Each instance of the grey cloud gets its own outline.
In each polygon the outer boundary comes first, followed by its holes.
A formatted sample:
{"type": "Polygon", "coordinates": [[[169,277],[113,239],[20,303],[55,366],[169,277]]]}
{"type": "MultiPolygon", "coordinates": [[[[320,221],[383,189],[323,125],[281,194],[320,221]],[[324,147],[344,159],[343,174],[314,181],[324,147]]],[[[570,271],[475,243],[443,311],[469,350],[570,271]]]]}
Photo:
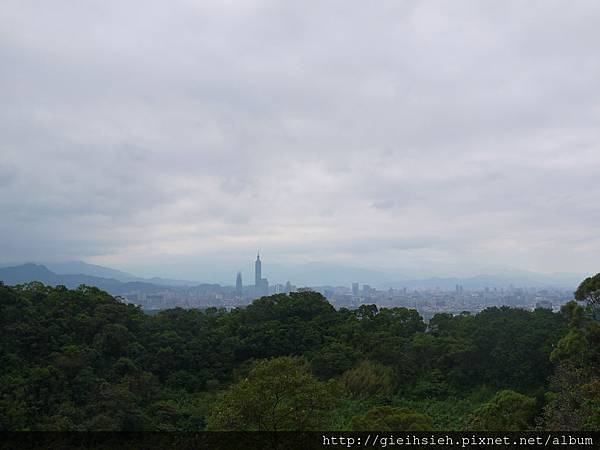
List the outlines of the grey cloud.
{"type": "Polygon", "coordinates": [[[372,208],[380,209],[384,210],[392,208],[395,204],[395,202],[391,200],[381,200],[383,201],[378,201],[372,204],[372,208]]]}
{"type": "Polygon", "coordinates": [[[210,260],[222,258],[223,280],[259,247],[282,264],[318,260],[416,270],[474,270],[484,264],[544,271],[597,271],[598,169],[600,165],[598,93],[600,34],[597,27],[600,11],[597,2],[441,2],[437,1],[381,2],[375,5],[357,2],[300,3],[267,1],[231,2],[175,1],[72,3],[64,0],[41,6],[38,2],[8,0],[0,5],[0,148],[2,159],[0,167],[0,243],[5,260],[77,258],[161,275],[161,261],[170,261],[169,276],[190,277],[190,268],[209,271],[210,260]]]}

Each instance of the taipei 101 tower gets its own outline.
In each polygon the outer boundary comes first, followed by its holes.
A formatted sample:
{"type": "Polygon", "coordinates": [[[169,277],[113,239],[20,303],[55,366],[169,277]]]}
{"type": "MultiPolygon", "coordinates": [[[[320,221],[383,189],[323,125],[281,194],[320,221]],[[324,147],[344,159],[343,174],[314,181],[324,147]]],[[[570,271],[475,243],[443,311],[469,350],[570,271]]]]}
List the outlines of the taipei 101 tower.
{"type": "Polygon", "coordinates": [[[260,255],[258,251],[257,254],[257,258],[255,262],[255,286],[258,290],[261,285],[262,272],[261,271],[261,264],[260,255]]]}
{"type": "Polygon", "coordinates": [[[257,258],[255,262],[255,295],[258,297],[268,295],[269,289],[268,285],[268,281],[266,278],[262,278],[262,264],[260,259],[260,255],[261,254],[257,253],[257,258]]]}

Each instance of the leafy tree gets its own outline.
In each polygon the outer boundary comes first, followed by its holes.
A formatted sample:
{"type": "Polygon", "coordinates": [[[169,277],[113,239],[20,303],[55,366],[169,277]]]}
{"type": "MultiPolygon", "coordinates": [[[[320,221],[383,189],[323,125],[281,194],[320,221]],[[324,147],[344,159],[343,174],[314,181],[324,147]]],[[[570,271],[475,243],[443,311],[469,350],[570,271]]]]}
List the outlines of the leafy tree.
{"type": "Polygon", "coordinates": [[[569,319],[570,330],[558,343],[550,358],[556,365],[551,381],[543,416],[543,424],[546,428],[554,430],[600,430],[600,324],[583,313],[583,308],[574,302],[570,302],[562,308],[562,314],[566,315],[569,319]]]}
{"type": "Polygon", "coordinates": [[[581,390],[584,395],[584,409],[586,413],[586,416],[583,429],[598,431],[600,430],[600,378],[596,377],[590,381],[583,385],[582,384],[581,390]]]}
{"type": "Polygon", "coordinates": [[[432,398],[443,398],[449,395],[452,391],[448,383],[440,370],[434,369],[429,373],[422,377],[412,386],[411,393],[414,397],[427,399],[432,398]]]}
{"type": "Polygon", "coordinates": [[[375,321],[379,329],[384,329],[394,336],[409,337],[417,333],[425,331],[426,325],[417,311],[401,307],[381,309],[375,317],[375,321]]]}
{"type": "Polygon", "coordinates": [[[513,431],[528,430],[533,428],[533,422],[536,411],[536,401],[535,399],[510,390],[504,390],[499,392],[489,401],[474,411],[472,423],[473,428],[478,430],[497,431],[513,431]]]}
{"type": "Polygon", "coordinates": [[[476,352],[470,352],[471,367],[470,372],[470,379],[481,384],[489,384],[498,389],[506,388],[515,390],[528,391],[539,385],[541,380],[546,380],[552,371],[552,365],[549,359],[549,355],[553,347],[567,330],[563,317],[550,311],[539,309],[534,312],[505,307],[487,309],[475,316],[472,326],[471,338],[476,348],[476,352]]]}
{"type": "Polygon", "coordinates": [[[328,386],[314,378],[310,372],[308,363],[303,358],[282,357],[264,361],[259,361],[245,378],[231,386],[217,403],[208,420],[208,430],[248,430],[271,431],[324,429],[327,423],[327,412],[335,402],[328,386]]]}
{"type": "Polygon", "coordinates": [[[327,379],[340,375],[349,369],[357,363],[361,356],[360,352],[345,344],[338,342],[334,342],[325,346],[318,351],[311,360],[311,364],[313,371],[319,378],[327,379]]]}
{"type": "Polygon", "coordinates": [[[379,364],[368,361],[364,361],[356,367],[344,373],[341,378],[342,384],[347,392],[353,396],[359,398],[364,398],[376,395],[391,395],[394,389],[394,378],[392,369],[379,364]]]}
{"type": "Polygon", "coordinates": [[[582,327],[586,322],[584,314],[584,308],[578,305],[576,301],[571,301],[561,306],[561,315],[568,321],[569,328],[574,329],[578,329],[582,327]]]}
{"type": "Polygon", "coordinates": [[[585,301],[589,304],[596,308],[600,306],[600,272],[592,277],[588,277],[580,284],[575,293],[575,299],[581,301],[585,301]]]}
{"type": "Polygon", "coordinates": [[[557,431],[575,430],[583,430],[586,417],[584,409],[585,400],[584,394],[580,388],[586,381],[586,377],[582,370],[567,362],[562,362],[556,368],[550,380],[549,392],[546,393],[546,404],[544,407],[542,418],[542,423],[545,429],[557,431]]]}
{"type": "Polygon", "coordinates": [[[151,426],[150,420],[146,413],[142,410],[141,406],[125,384],[111,384],[105,383],[97,387],[97,392],[94,401],[94,412],[95,416],[90,420],[86,428],[96,431],[124,430],[125,431],[143,431],[151,426]]]}

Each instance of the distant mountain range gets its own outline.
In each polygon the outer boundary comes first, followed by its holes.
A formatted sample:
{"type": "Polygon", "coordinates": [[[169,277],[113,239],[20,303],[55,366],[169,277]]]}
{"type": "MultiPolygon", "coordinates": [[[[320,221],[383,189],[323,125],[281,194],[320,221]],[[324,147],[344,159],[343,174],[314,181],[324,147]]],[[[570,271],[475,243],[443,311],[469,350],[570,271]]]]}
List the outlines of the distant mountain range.
{"type": "MultiPolygon", "coordinates": [[[[313,263],[286,269],[296,274],[291,280],[293,284],[308,286],[328,285],[333,286],[350,286],[350,280],[371,283],[373,287],[383,288],[434,289],[453,290],[456,285],[461,285],[466,289],[500,288],[512,285],[516,287],[556,287],[575,289],[582,280],[584,276],[572,274],[541,274],[533,272],[514,270],[502,275],[481,275],[469,277],[433,277],[417,279],[404,279],[387,273],[364,269],[338,266],[320,263],[313,263]]],[[[61,284],[71,288],[84,284],[96,286],[114,295],[118,295],[133,291],[141,291],[147,293],[163,291],[167,288],[175,290],[185,287],[203,288],[210,285],[192,281],[160,278],[156,277],[148,279],[141,278],[129,273],[107,267],[86,263],[82,261],[40,264],[29,263],[0,268],[0,280],[7,284],[17,284],[38,281],[51,285],[61,284]]],[[[281,277],[285,269],[274,265],[269,268],[269,275],[276,279],[281,277]],[[278,271],[282,272],[278,278],[278,271]]]]}
{"type": "Polygon", "coordinates": [[[575,288],[586,277],[580,274],[557,273],[551,274],[544,274],[528,271],[512,269],[498,269],[488,275],[441,277],[435,276],[418,276],[389,271],[368,269],[327,263],[315,262],[299,265],[269,265],[266,270],[263,264],[263,274],[267,273],[269,280],[285,280],[290,279],[293,284],[309,286],[350,286],[351,282],[367,283],[373,287],[385,289],[406,287],[410,289],[433,289],[438,288],[452,291],[458,283],[466,289],[475,289],[509,287],[512,283],[513,287],[550,287],[575,288]]]}
{"type": "Polygon", "coordinates": [[[82,284],[95,286],[114,295],[118,295],[133,291],[139,291],[147,293],[154,293],[164,290],[164,286],[147,282],[135,281],[129,281],[125,282],[112,278],[107,278],[83,274],[58,274],[50,270],[45,266],[32,263],[27,263],[22,265],[0,268],[0,279],[6,284],[11,285],[27,283],[33,281],[39,281],[48,285],[64,285],[69,288],[75,288],[82,284]]]}
{"type": "Polygon", "coordinates": [[[70,261],[66,262],[60,262],[40,263],[56,274],[62,275],[79,274],[97,277],[113,279],[125,282],[130,281],[141,281],[139,278],[132,274],[115,269],[103,266],[93,264],[89,264],[82,261],[70,261]]]}
{"type": "Polygon", "coordinates": [[[145,279],[123,271],[103,266],[86,263],[82,261],[69,261],[71,262],[49,263],[43,263],[48,269],[57,274],[65,275],[70,274],[80,274],[94,276],[98,277],[115,279],[122,282],[143,282],[163,286],[194,286],[200,284],[196,281],[172,279],[156,277],[145,279]]]}

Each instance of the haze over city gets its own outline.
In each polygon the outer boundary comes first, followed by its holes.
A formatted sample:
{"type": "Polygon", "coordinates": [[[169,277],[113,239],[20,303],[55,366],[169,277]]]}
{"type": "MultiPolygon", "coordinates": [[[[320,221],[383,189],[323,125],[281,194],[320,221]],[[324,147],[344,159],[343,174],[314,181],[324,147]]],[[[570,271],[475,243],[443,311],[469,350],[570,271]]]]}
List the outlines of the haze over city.
{"type": "Polygon", "coordinates": [[[589,1],[532,3],[524,10],[521,2],[383,2],[379,4],[336,2],[325,3],[189,1],[100,2],[93,6],[62,1],[41,5],[37,2],[5,0],[0,7],[0,213],[0,263],[82,261],[123,269],[138,275],[233,283],[238,269],[250,280],[256,249],[268,257],[264,267],[282,283],[310,263],[318,265],[321,278],[335,278],[340,270],[366,269],[398,278],[512,273],[516,270],[589,276],[600,266],[599,99],[600,4],[589,1]]]}

